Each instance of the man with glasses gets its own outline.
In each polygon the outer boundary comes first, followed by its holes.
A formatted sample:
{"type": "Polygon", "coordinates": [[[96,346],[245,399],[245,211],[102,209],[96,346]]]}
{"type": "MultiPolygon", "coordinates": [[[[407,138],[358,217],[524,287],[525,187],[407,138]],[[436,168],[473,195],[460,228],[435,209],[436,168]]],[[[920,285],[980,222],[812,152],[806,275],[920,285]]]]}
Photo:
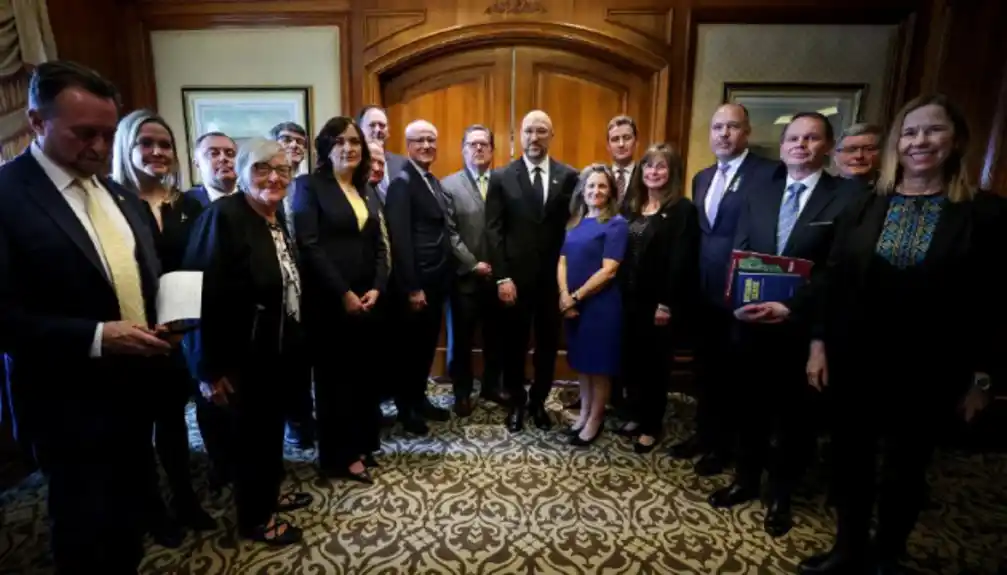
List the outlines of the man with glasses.
{"type": "Polygon", "coordinates": [[[881,127],[873,124],[858,123],[847,128],[842,134],[834,155],[839,174],[843,178],[860,180],[867,186],[872,186],[878,175],[880,168],[880,152],[883,139],[883,131],[881,127]]]}

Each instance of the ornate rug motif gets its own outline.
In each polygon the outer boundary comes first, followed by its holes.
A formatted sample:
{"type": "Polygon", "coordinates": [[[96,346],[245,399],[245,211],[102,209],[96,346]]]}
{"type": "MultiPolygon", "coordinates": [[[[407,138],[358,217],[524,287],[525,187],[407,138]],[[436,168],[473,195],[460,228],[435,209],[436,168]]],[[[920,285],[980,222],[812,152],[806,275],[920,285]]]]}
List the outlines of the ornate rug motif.
{"type": "MultiPolygon", "coordinates": [[[[503,409],[483,402],[470,418],[431,425],[431,435],[421,438],[386,434],[375,486],[317,480],[312,466],[313,452],[287,448],[288,487],[314,494],[314,505],[289,517],[306,530],[303,544],[278,551],[235,539],[230,490],[213,499],[208,493],[203,472],[206,462],[192,411],[188,415],[194,448],[194,477],[207,509],[221,522],[219,531],[188,537],[180,550],[150,545],[140,572],[147,574],[486,574],[754,574],[793,573],[798,560],[830,545],[833,523],[821,494],[822,477],[809,476],[807,493],[795,500],[795,528],[777,541],[762,532],[762,506],[757,502],[726,511],[713,510],[706,502],[707,494],[730,481],[727,475],[705,480],[693,475],[690,462],[672,461],[661,448],[645,456],[636,455],[627,440],[608,433],[589,449],[569,448],[559,428],[546,434],[533,429],[512,436],[502,427],[503,409]]],[[[1007,455],[969,456],[942,454],[932,477],[932,501],[911,541],[911,558],[921,573],[993,573],[1007,543],[1007,455]]],[[[45,484],[37,474],[2,495],[3,525],[0,541],[0,575],[51,574],[45,518],[45,484]]],[[[674,395],[665,446],[684,437],[695,412],[690,399],[674,395]]],[[[554,416],[561,419],[560,399],[568,399],[573,390],[557,389],[548,405],[554,416]]],[[[435,385],[436,400],[448,405],[449,389],[435,385]]]]}

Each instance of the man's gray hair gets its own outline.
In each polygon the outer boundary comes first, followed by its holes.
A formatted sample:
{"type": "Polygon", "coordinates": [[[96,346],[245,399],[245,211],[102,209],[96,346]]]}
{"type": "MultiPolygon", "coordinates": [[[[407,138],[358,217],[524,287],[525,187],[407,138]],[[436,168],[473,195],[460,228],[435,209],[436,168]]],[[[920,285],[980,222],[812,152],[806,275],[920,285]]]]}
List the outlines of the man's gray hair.
{"type": "Polygon", "coordinates": [[[285,151],[278,142],[264,138],[251,138],[240,145],[236,158],[235,169],[239,188],[245,191],[250,190],[253,176],[253,168],[257,163],[267,162],[277,155],[286,156],[285,151]]]}
{"type": "Polygon", "coordinates": [[[840,143],[847,137],[866,135],[873,135],[883,139],[884,133],[883,128],[879,125],[868,123],[856,123],[843,130],[839,140],[840,143]]]}

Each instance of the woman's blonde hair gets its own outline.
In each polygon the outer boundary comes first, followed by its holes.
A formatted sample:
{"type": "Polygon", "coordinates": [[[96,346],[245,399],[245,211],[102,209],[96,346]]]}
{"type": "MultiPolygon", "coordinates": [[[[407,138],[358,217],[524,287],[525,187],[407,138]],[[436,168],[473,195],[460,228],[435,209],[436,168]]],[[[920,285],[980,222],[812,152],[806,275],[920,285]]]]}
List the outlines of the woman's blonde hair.
{"type": "Polygon", "coordinates": [[[164,119],[152,111],[141,109],[132,112],[120,120],[117,126],[113,142],[112,180],[135,193],[140,194],[140,182],[139,169],[133,165],[131,155],[141,129],[146,123],[155,123],[161,126],[168,132],[173,152],[173,164],[168,173],[161,179],[161,183],[169,192],[168,199],[169,203],[174,203],[181,195],[178,185],[180,180],[178,149],[173,132],[164,119]]]}
{"type": "Polygon", "coordinates": [[[643,168],[657,160],[662,160],[666,162],[668,169],[668,180],[660,190],[660,209],[676,202],[683,196],[683,185],[684,163],[682,157],[677,148],[667,143],[661,143],[650,146],[643,156],[633,174],[628,193],[628,213],[639,216],[648,202],[649,192],[643,181],[643,168]]]}
{"type": "Polygon", "coordinates": [[[605,206],[601,209],[597,221],[604,223],[618,214],[618,193],[615,179],[611,171],[605,164],[596,163],[588,166],[581,172],[577,186],[571,199],[570,208],[571,216],[567,225],[567,230],[572,229],[578,225],[586,215],[588,208],[584,195],[587,183],[591,176],[597,173],[603,174],[608,182],[609,190],[608,199],[605,206]]]}
{"type": "Polygon", "coordinates": [[[874,191],[881,195],[892,195],[902,180],[903,173],[898,146],[906,116],[917,109],[930,105],[940,106],[945,112],[951,122],[954,135],[953,147],[943,166],[944,190],[950,202],[960,202],[972,200],[976,192],[970,182],[964,160],[969,141],[969,130],[966,120],[959,110],[943,94],[921,95],[902,107],[896,115],[889,130],[882,152],[880,174],[874,191]]]}

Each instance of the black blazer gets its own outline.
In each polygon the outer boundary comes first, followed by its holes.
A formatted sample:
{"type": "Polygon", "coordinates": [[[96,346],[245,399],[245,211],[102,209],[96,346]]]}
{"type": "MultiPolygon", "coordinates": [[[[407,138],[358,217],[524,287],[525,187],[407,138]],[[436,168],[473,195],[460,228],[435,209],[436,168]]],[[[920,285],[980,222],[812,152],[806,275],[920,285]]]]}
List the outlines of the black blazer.
{"type": "MultiPolygon", "coordinates": [[[[795,224],[782,255],[814,261],[812,276],[822,273],[832,246],[838,218],[846,208],[864,195],[862,186],[823,172],[818,183],[812,191],[795,224]]],[[[778,216],[786,189],[787,172],[785,166],[781,164],[771,179],[751,189],[745,198],[745,203],[735,236],[735,249],[771,254],[776,254],[778,216]]],[[[810,289],[799,290],[795,298],[810,297],[810,289]]],[[[793,302],[784,302],[792,307],[801,305],[793,302]]]]}
{"type": "MultiPolygon", "coordinates": [[[[57,189],[27,149],[0,168],[0,349],[7,354],[8,397],[15,422],[15,434],[19,441],[35,442],[69,432],[79,438],[106,433],[109,406],[120,398],[121,388],[146,380],[147,361],[122,356],[94,359],[90,356],[98,324],[121,319],[117,296],[92,240],[61,192],[57,189]]],[[[155,303],[160,266],[143,206],[138,198],[109,179],[99,178],[106,190],[111,193],[131,229],[136,245],[135,252],[149,324],[156,320],[155,303]]]]}
{"type": "Polygon", "coordinates": [[[358,191],[367,203],[368,217],[364,227],[360,228],[352,207],[338,183],[331,174],[315,174],[299,176],[294,183],[293,213],[296,237],[303,266],[303,277],[306,306],[317,306],[330,311],[342,309],[342,296],[350,290],[359,296],[371,290],[385,291],[388,276],[387,253],[380,226],[381,203],[368,186],[358,191]]]}
{"type": "Polygon", "coordinates": [[[533,188],[528,170],[523,157],[490,174],[485,210],[487,239],[494,276],[497,280],[510,278],[518,285],[534,285],[543,279],[554,284],[556,280],[556,269],[566,232],[566,225],[570,216],[570,202],[578,181],[578,172],[568,165],[549,159],[548,198],[544,205],[541,197],[533,188]]]}
{"type": "MultiPolygon", "coordinates": [[[[690,200],[682,198],[675,202],[665,205],[646,228],[639,247],[640,252],[635,267],[635,291],[633,295],[635,302],[647,308],[656,308],[659,304],[669,307],[673,318],[684,317],[690,313],[698,295],[698,252],[700,231],[697,210],[690,200]]],[[[620,266],[620,271],[630,272],[627,266],[620,266]]],[[[629,219],[634,216],[628,212],[624,214],[629,219]]]]}
{"type": "Polygon", "coordinates": [[[203,185],[197,185],[185,192],[185,195],[199,202],[202,207],[207,207],[211,204],[209,197],[208,192],[203,185]]]}
{"type": "Polygon", "coordinates": [[[407,162],[401,171],[391,181],[386,195],[385,212],[392,255],[392,280],[396,288],[406,294],[422,290],[442,290],[448,287],[455,271],[451,249],[447,210],[439,182],[433,186],[435,193],[431,193],[423,177],[411,162],[407,162]]]}
{"type": "Polygon", "coordinates": [[[180,269],[191,231],[192,226],[203,210],[203,204],[196,198],[185,194],[181,194],[175,202],[161,205],[161,214],[162,228],[158,225],[150,204],[144,201],[145,210],[155,242],[156,250],[161,262],[162,273],[169,273],[180,269]]]}
{"type": "MultiPolygon", "coordinates": [[[[933,309],[920,309],[920,313],[927,315],[928,334],[903,334],[920,338],[921,353],[934,352],[934,369],[943,366],[968,374],[977,371],[989,372],[998,383],[1006,376],[1004,355],[1007,316],[1002,305],[1002,283],[1000,265],[1007,240],[1007,201],[990,193],[982,192],[972,201],[945,204],[927,253],[918,270],[922,275],[914,283],[913,301],[934,301],[933,309]]],[[[859,197],[839,222],[833,247],[823,274],[817,280],[814,300],[802,302],[811,305],[815,319],[815,336],[824,340],[830,362],[856,362],[861,355],[857,350],[865,330],[891,331],[887,317],[864,317],[864,301],[870,296],[877,299],[881,287],[872,279],[871,264],[876,261],[875,248],[888,212],[889,198],[872,193],[859,197]]],[[[899,305],[900,294],[892,293],[892,305],[899,305]]],[[[808,312],[807,307],[793,311],[808,312]]]]}
{"type": "MultiPolygon", "coordinates": [[[[234,383],[255,370],[256,366],[276,360],[281,347],[283,325],[286,314],[283,304],[284,293],[282,275],[268,222],[252,209],[243,193],[236,193],[213,202],[195,222],[182,265],[183,269],[204,272],[200,328],[195,335],[198,342],[190,347],[190,360],[200,381],[213,382],[225,375],[234,383]]],[[[278,224],[286,236],[286,228],[278,219],[278,224]]]]}

